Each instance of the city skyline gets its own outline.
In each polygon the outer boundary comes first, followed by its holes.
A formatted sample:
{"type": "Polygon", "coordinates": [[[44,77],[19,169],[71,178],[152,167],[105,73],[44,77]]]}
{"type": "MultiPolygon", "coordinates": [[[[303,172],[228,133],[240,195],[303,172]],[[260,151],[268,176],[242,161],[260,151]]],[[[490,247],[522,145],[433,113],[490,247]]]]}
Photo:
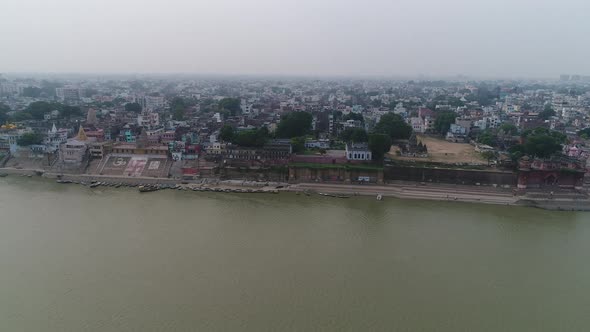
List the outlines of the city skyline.
{"type": "Polygon", "coordinates": [[[516,3],[504,0],[474,4],[465,0],[448,1],[443,4],[427,0],[417,2],[403,1],[390,2],[377,0],[363,2],[321,1],[283,1],[279,3],[263,0],[240,2],[231,0],[186,2],[182,1],[92,1],[84,3],[84,8],[72,0],[61,0],[48,3],[37,1],[22,3],[10,0],[0,15],[0,25],[7,33],[1,35],[4,50],[0,64],[0,73],[31,73],[162,74],[185,73],[208,75],[298,76],[341,77],[409,77],[446,78],[462,75],[477,78],[555,78],[564,73],[586,75],[590,72],[590,67],[585,60],[590,52],[583,42],[585,27],[583,12],[590,6],[581,0],[568,0],[560,2],[523,0],[516,3]]]}

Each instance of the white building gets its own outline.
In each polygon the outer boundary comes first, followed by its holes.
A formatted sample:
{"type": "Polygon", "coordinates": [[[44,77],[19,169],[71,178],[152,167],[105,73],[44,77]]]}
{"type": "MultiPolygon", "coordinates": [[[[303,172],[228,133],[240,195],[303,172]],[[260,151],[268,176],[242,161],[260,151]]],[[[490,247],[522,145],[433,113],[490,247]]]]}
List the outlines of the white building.
{"type": "Polygon", "coordinates": [[[241,108],[242,114],[243,114],[247,115],[251,113],[253,109],[253,105],[249,103],[246,103],[242,102],[240,106],[241,108]]]}
{"type": "Polygon", "coordinates": [[[424,133],[425,132],[424,123],[423,119],[419,117],[413,117],[409,119],[410,124],[414,132],[420,133],[424,133]]]}
{"type": "Polygon", "coordinates": [[[160,96],[139,96],[141,97],[136,97],[136,102],[141,105],[143,109],[152,110],[158,110],[164,108],[165,104],[165,100],[164,97],[160,96]]]}
{"type": "Polygon", "coordinates": [[[304,144],[306,148],[317,148],[328,149],[330,146],[330,140],[328,139],[320,139],[318,140],[307,140],[304,144]]]}
{"type": "Polygon", "coordinates": [[[146,110],[143,111],[138,115],[137,122],[139,126],[149,129],[157,127],[160,125],[159,118],[159,114],[157,113],[146,110]]]}
{"type": "Polygon", "coordinates": [[[61,102],[76,102],[80,100],[81,95],[81,91],[79,88],[73,87],[65,87],[61,88],[56,88],[56,95],[61,102]]]}
{"type": "Polygon", "coordinates": [[[485,117],[481,119],[474,122],[475,126],[480,128],[480,129],[484,130],[492,128],[496,128],[500,126],[502,122],[500,118],[496,116],[492,116],[488,117],[485,117]]]}
{"type": "Polygon", "coordinates": [[[346,156],[347,160],[353,160],[368,161],[372,160],[372,154],[368,147],[367,143],[346,143],[346,156]]]}
{"type": "Polygon", "coordinates": [[[57,129],[54,123],[51,130],[49,130],[43,142],[44,145],[47,152],[54,152],[58,150],[60,145],[67,142],[68,130],[66,129],[57,129]]]}

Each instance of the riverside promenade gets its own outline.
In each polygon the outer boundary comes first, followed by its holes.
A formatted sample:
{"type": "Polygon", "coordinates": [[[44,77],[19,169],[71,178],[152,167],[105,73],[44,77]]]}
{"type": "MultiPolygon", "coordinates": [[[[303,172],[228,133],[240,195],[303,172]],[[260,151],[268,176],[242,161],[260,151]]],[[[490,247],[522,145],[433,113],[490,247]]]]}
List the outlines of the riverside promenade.
{"type": "Polygon", "coordinates": [[[497,188],[486,186],[475,186],[440,184],[402,183],[383,185],[369,185],[313,183],[299,183],[284,190],[304,192],[317,192],[346,195],[373,196],[379,195],[401,199],[414,199],[492,204],[501,205],[535,207],[550,210],[585,211],[590,211],[590,200],[586,194],[582,193],[574,195],[566,194],[545,195],[545,197],[522,195],[518,195],[510,188],[497,188]]]}
{"type": "Polygon", "coordinates": [[[546,197],[532,197],[525,195],[516,195],[514,188],[506,188],[486,186],[476,186],[407,182],[382,185],[364,184],[308,183],[301,183],[293,184],[272,182],[259,182],[236,180],[221,180],[217,178],[204,178],[197,180],[184,180],[172,178],[137,177],[57,173],[46,172],[42,170],[28,169],[0,168],[0,174],[27,176],[41,176],[45,178],[68,180],[78,182],[105,181],[110,183],[139,184],[177,184],[188,186],[200,184],[223,189],[260,188],[271,191],[318,193],[352,196],[374,196],[381,195],[385,198],[434,200],[439,201],[479,203],[501,205],[534,207],[551,210],[565,210],[590,211],[590,200],[586,194],[580,194],[575,197],[570,195],[546,197]]]}
{"type": "Polygon", "coordinates": [[[471,202],[506,205],[517,205],[519,198],[509,189],[504,189],[488,187],[461,186],[449,185],[422,185],[418,183],[414,184],[401,184],[373,185],[365,184],[361,185],[353,184],[349,185],[345,184],[309,183],[300,183],[289,187],[289,190],[298,191],[308,191],[333,193],[353,195],[374,196],[380,194],[384,197],[391,197],[407,199],[421,199],[445,201],[454,201],[471,202]]]}

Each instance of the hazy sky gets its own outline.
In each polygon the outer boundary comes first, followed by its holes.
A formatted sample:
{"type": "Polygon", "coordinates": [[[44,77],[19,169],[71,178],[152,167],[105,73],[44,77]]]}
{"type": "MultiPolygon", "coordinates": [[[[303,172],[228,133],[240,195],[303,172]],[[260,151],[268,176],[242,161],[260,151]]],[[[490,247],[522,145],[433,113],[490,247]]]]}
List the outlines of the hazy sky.
{"type": "Polygon", "coordinates": [[[590,74],[590,0],[280,0],[0,0],[0,72],[181,72],[237,74],[360,75],[447,75],[555,77],[561,73],[590,74]]]}

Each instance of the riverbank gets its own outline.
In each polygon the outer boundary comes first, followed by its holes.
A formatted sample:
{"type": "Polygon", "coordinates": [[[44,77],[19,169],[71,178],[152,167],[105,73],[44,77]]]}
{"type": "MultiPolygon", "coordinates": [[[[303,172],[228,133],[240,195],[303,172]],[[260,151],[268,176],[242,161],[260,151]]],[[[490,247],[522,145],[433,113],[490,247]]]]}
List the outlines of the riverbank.
{"type": "Polygon", "coordinates": [[[292,184],[273,182],[263,182],[232,180],[221,180],[214,178],[204,178],[197,180],[184,180],[169,178],[134,177],[78,174],[60,174],[31,169],[19,169],[1,168],[0,174],[27,176],[40,176],[51,179],[58,179],[69,182],[89,184],[93,182],[99,182],[110,185],[119,184],[135,186],[144,185],[163,186],[178,186],[178,189],[198,191],[202,190],[222,192],[244,193],[263,192],[269,193],[288,192],[311,194],[320,194],[337,197],[369,196],[387,198],[428,200],[441,201],[476,203],[500,205],[536,207],[549,210],[590,211],[590,200],[586,198],[582,199],[561,198],[543,199],[515,195],[511,188],[417,183],[400,183],[383,185],[363,184],[305,183],[292,184]]]}

